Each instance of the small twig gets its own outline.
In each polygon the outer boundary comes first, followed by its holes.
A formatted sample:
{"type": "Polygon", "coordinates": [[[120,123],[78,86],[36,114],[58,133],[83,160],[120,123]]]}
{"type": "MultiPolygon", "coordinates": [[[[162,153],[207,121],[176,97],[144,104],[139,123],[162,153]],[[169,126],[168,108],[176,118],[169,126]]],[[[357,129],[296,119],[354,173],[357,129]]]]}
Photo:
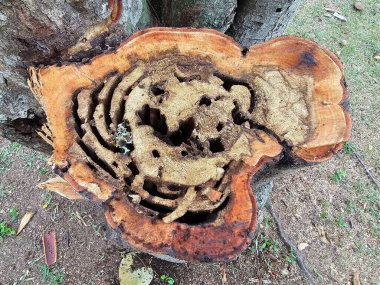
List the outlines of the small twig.
{"type": "Polygon", "coordinates": [[[367,167],[363,161],[358,154],[354,151],[353,152],[353,153],[357,159],[363,167],[367,175],[372,181],[376,186],[378,188],[380,188],[379,183],[373,176],[369,171],[367,167]]]}
{"type": "Polygon", "coordinates": [[[278,233],[280,237],[289,250],[293,250],[294,254],[296,258],[296,262],[298,266],[312,285],[316,285],[317,284],[314,279],[312,275],[306,266],[301,256],[301,255],[297,249],[286,234],[283,229],[278,218],[274,212],[271,202],[268,200],[266,207],[273,219],[277,228],[278,233]]]}

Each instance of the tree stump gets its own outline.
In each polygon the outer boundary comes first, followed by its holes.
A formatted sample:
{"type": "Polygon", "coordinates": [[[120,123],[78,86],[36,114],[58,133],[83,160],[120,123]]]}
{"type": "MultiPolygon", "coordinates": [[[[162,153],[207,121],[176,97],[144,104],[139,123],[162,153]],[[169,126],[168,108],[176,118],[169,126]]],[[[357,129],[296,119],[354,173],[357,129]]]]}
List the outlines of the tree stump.
{"type": "Polygon", "coordinates": [[[321,162],[328,159],[350,138],[351,120],[343,105],[347,97],[341,63],[335,55],[310,41],[291,36],[281,37],[243,50],[232,38],[213,30],[203,29],[152,28],[134,34],[115,51],[99,55],[84,63],[62,63],[50,66],[30,67],[29,86],[47,114],[48,126],[43,137],[55,147],[51,161],[56,172],[65,179],[76,193],[102,204],[108,224],[133,248],[153,254],[168,256],[174,260],[193,261],[224,261],[237,257],[249,244],[257,224],[257,204],[251,188],[251,180],[264,166],[284,159],[309,163],[321,162]]]}

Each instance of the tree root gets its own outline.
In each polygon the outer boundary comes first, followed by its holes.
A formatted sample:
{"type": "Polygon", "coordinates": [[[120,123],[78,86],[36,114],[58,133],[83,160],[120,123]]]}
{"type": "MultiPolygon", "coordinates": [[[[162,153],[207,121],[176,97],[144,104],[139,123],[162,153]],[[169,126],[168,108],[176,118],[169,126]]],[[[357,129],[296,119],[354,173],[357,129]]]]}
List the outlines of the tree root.
{"type": "Polygon", "coordinates": [[[374,184],[375,184],[378,189],[380,189],[380,187],[379,183],[376,178],[374,178],[372,174],[369,171],[367,167],[363,161],[358,154],[354,151],[353,153],[354,155],[363,167],[367,175],[374,184]]]}
{"type": "Polygon", "coordinates": [[[305,264],[301,255],[301,254],[287,235],[284,231],[280,222],[277,216],[274,212],[274,211],[271,203],[269,199],[266,207],[273,219],[275,223],[277,230],[278,233],[281,239],[289,250],[293,249],[294,254],[296,258],[296,262],[301,271],[305,274],[304,275],[308,280],[310,284],[315,285],[317,284],[314,279],[311,273],[305,264]]]}

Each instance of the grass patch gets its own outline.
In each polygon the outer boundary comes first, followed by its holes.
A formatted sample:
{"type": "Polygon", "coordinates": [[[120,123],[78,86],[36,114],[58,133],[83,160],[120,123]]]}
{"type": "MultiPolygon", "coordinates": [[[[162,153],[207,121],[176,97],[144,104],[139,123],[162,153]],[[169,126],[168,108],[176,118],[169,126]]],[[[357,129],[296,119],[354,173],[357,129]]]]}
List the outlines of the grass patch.
{"type": "Polygon", "coordinates": [[[346,177],[347,176],[345,170],[341,169],[340,169],[336,170],[336,171],[332,177],[332,180],[336,182],[337,183],[339,183],[343,181],[346,177]]]}
{"type": "Polygon", "coordinates": [[[19,217],[19,213],[17,209],[13,207],[9,212],[9,214],[13,223],[16,223],[18,221],[19,217]]]}
{"type": "Polygon", "coordinates": [[[43,275],[41,279],[44,284],[53,285],[58,285],[63,284],[64,280],[64,275],[59,269],[55,268],[50,269],[49,267],[44,264],[45,265],[38,265],[38,268],[42,271],[43,275]]]}
{"type": "Polygon", "coordinates": [[[291,265],[295,265],[296,263],[296,257],[294,251],[294,250],[292,247],[288,255],[286,256],[285,257],[285,261],[291,264],[291,265]]]}
{"type": "Polygon", "coordinates": [[[161,280],[165,281],[167,284],[172,285],[175,283],[175,280],[171,277],[168,275],[164,274],[160,276],[161,280]]]}
{"type": "Polygon", "coordinates": [[[19,152],[22,147],[20,144],[15,143],[11,142],[7,142],[5,146],[1,149],[0,150],[0,173],[2,173],[8,170],[11,166],[14,160],[13,157],[15,153],[19,152]]]}
{"type": "Polygon", "coordinates": [[[0,224],[0,241],[3,241],[5,237],[6,236],[10,236],[15,234],[15,230],[14,230],[10,227],[8,225],[6,221],[1,221],[0,224]]]}

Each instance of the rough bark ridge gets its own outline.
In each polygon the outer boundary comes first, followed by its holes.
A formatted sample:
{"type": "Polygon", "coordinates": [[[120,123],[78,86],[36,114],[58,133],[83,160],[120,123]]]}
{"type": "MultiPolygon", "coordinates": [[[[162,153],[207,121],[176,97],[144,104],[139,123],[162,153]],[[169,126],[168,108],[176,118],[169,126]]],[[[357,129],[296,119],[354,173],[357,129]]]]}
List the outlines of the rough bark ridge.
{"type": "MultiPolygon", "coordinates": [[[[26,144],[31,147],[47,151],[47,146],[35,134],[35,130],[44,120],[44,114],[26,86],[26,68],[31,65],[48,64],[65,60],[64,54],[67,49],[75,44],[89,27],[93,26],[106,18],[110,14],[105,0],[53,0],[18,0],[14,1],[6,0],[0,3],[0,88],[0,134],[10,139],[26,144]]],[[[120,22],[97,42],[93,51],[95,53],[109,49],[134,32],[151,26],[204,27],[212,28],[229,34],[244,46],[276,36],[282,33],[295,10],[300,0],[278,0],[274,1],[258,0],[214,0],[210,1],[202,0],[162,0],[158,1],[138,0],[122,0],[123,8],[120,22]]]]}

